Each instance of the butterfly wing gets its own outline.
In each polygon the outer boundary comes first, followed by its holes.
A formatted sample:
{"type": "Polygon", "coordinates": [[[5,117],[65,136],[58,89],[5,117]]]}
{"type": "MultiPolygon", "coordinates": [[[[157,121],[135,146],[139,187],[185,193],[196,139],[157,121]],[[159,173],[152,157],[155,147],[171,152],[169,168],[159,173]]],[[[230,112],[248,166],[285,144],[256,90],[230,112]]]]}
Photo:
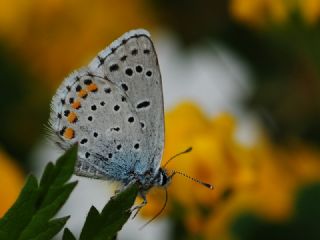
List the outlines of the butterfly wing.
{"type": "Polygon", "coordinates": [[[140,146],[144,147],[143,137],[140,125],[137,121],[131,121],[138,118],[133,108],[127,100],[125,92],[116,85],[108,80],[98,76],[93,76],[86,70],[81,70],[68,77],[60,87],[52,102],[52,110],[50,118],[50,124],[55,136],[55,141],[65,150],[75,143],[79,143],[78,161],[76,166],[75,173],[79,175],[96,178],[101,178],[124,181],[133,167],[133,161],[139,157],[140,146]]]}
{"type": "Polygon", "coordinates": [[[64,150],[75,143],[79,142],[79,153],[77,165],[75,170],[76,174],[90,177],[125,181],[132,172],[144,172],[151,168],[156,170],[159,166],[162,154],[164,133],[162,89],[160,73],[154,48],[147,32],[143,31],[131,31],[121,37],[104,50],[90,63],[89,67],[77,71],[66,78],[58,90],[52,101],[52,109],[50,117],[50,123],[55,140],[64,150]]]}
{"type": "Polygon", "coordinates": [[[105,76],[118,86],[124,90],[127,95],[129,100],[134,108],[139,120],[144,136],[147,140],[148,148],[144,150],[144,156],[141,161],[136,163],[137,169],[142,169],[151,168],[156,171],[159,167],[162,158],[162,154],[164,146],[164,116],[163,105],[162,82],[157,56],[148,32],[144,30],[135,30],[127,33],[111,44],[111,46],[99,53],[97,57],[90,63],[89,68],[93,71],[105,76]]]}

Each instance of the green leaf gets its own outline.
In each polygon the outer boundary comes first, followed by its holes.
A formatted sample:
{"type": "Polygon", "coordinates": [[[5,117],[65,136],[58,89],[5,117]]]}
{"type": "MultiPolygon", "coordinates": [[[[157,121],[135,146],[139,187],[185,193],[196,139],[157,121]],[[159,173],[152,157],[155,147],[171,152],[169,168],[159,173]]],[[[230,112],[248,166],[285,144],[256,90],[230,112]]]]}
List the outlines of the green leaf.
{"type": "Polygon", "coordinates": [[[70,216],[66,216],[68,217],[59,218],[52,220],[49,222],[43,232],[42,232],[33,238],[29,238],[27,239],[34,240],[47,240],[52,238],[63,228],[70,216]]]}
{"type": "Polygon", "coordinates": [[[14,239],[25,240],[34,239],[38,240],[45,239],[49,239],[56,235],[64,226],[69,217],[66,217],[58,219],[52,219],[54,215],[58,212],[68,198],[77,183],[76,182],[66,183],[73,174],[75,162],[77,157],[77,146],[75,146],[70,149],[62,156],[58,160],[55,165],[52,162],[47,164],[39,185],[37,180],[33,175],[29,176],[18,198],[14,204],[0,221],[0,240],[5,239],[16,240],[14,239]]]}
{"type": "Polygon", "coordinates": [[[70,179],[74,171],[75,162],[77,158],[77,146],[74,146],[57,160],[55,168],[52,163],[48,164],[42,177],[40,182],[40,186],[42,193],[42,197],[45,197],[42,204],[45,204],[58,194],[59,194],[59,186],[61,186],[70,179]],[[51,192],[48,192],[50,188],[51,192]]]}
{"type": "Polygon", "coordinates": [[[17,239],[22,231],[31,219],[34,213],[35,209],[35,204],[37,200],[38,194],[38,184],[36,178],[32,175],[30,175],[27,180],[18,198],[15,203],[8,211],[0,221],[0,225],[1,239],[17,239]]]}
{"type": "Polygon", "coordinates": [[[76,239],[72,233],[68,228],[66,228],[64,229],[63,240],[76,240],[76,239]]]}
{"type": "Polygon", "coordinates": [[[52,202],[48,205],[43,206],[33,217],[29,224],[26,228],[21,234],[19,240],[26,240],[31,239],[37,236],[38,233],[41,232],[45,231],[48,227],[48,222],[58,211],[63,205],[76,185],[77,184],[76,182],[72,182],[62,187],[60,191],[59,190],[59,195],[54,199],[52,199],[52,202]]]}
{"type": "MultiPolygon", "coordinates": [[[[77,182],[66,183],[73,174],[75,162],[77,157],[77,147],[75,146],[69,150],[57,160],[56,164],[48,163],[43,174],[39,184],[37,180],[33,175],[29,177],[21,193],[16,202],[0,221],[0,240],[4,239],[31,240],[45,240],[53,238],[64,226],[69,217],[65,217],[57,219],[52,219],[63,205],[75,187],[77,182]]],[[[95,207],[91,207],[82,230],[80,237],[81,240],[91,239],[95,240],[106,239],[113,239],[131,215],[130,211],[138,192],[138,188],[135,184],[130,186],[124,191],[117,195],[109,201],[100,213],[95,207]]],[[[63,240],[75,240],[74,236],[69,229],[65,228],[63,236],[63,240]]]]}
{"type": "Polygon", "coordinates": [[[138,188],[136,184],[133,184],[124,191],[118,194],[114,197],[106,204],[101,213],[100,214],[95,207],[91,207],[80,235],[80,240],[92,239],[93,240],[103,240],[114,239],[117,233],[127,221],[131,214],[130,210],[134,202],[138,192],[138,188]]]}

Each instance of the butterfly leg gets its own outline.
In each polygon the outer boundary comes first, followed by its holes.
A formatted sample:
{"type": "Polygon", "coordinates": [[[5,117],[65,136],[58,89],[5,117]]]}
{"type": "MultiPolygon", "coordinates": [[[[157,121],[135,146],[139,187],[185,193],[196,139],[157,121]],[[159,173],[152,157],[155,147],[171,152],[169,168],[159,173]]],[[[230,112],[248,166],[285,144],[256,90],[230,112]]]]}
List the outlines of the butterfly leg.
{"type": "Polygon", "coordinates": [[[132,212],[136,211],[133,217],[131,218],[134,219],[142,208],[143,207],[147,204],[146,194],[143,192],[141,193],[140,191],[139,195],[142,197],[143,201],[142,203],[138,205],[133,207],[131,210],[131,212],[132,212]]]}

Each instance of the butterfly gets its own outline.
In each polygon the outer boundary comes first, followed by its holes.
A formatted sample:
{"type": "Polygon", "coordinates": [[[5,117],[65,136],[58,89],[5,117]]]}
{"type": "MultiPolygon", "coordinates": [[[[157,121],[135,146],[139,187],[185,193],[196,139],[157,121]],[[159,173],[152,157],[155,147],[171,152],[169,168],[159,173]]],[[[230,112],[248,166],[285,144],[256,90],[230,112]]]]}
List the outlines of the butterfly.
{"type": "MultiPolygon", "coordinates": [[[[141,204],[135,207],[138,211],[147,204],[146,194],[150,188],[156,186],[166,188],[175,174],[185,174],[175,171],[169,173],[165,168],[160,167],[164,146],[164,116],[162,83],[160,70],[156,52],[149,33],[145,30],[140,29],[127,32],[98,54],[87,66],[75,71],[65,79],[59,87],[51,102],[51,111],[49,123],[54,141],[63,149],[67,149],[76,143],[79,143],[78,157],[74,174],[86,177],[120,182],[125,187],[133,183],[137,183],[139,187],[139,194],[143,200],[141,204]]],[[[213,186],[187,176],[192,179],[210,188],[213,186]]]]}

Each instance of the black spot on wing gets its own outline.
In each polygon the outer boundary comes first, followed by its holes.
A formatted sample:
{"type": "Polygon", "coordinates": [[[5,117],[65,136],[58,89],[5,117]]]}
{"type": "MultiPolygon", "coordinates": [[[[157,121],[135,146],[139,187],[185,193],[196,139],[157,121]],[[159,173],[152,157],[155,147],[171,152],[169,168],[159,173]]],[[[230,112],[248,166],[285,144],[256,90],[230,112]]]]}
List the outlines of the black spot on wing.
{"type": "Polygon", "coordinates": [[[82,90],[80,89],[82,89],[80,85],[78,85],[76,87],[76,91],[78,92],[82,90]]]}
{"type": "Polygon", "coordinates": [[[90,85],[92,82],[92,80],[90,79],[85,79],[84,82],[85,85],[90,85]]]}
{"type": "Polygon", "coordinates": [[[115,64],[114,64],[110,66],[109,69],[111,72],[115,71],[119,69],[119,65],[115,64]]]}
{"type": "Polygon", "coordinates": [[[135,122],[134,121],[134,116],[133,118],[132,116],[128,118],[128,122],[131,123],[135,122]]]}
{"type": "Polygon", "coordinates": [[[152,75],[152,70],[151,72],[150,70],[146,72],[146,75],[149,77],[153,76],[152,75]]]}
{"type": "Polygon", "coordinates": [[[100,63],[99,65],[100,67],[103,63],[104,64],[105,59],[101,57],[98,55],[97,57],[100,63]]]}
{"type": "Polygon", "coordinates": [[[137,65],[139,66],[136,66],[136,72],[140,73],[144,70],[143,69],[141,65],[137,65]]]}
{"type": "Polygon", "coordinates": [[[132,55],[134,56],[138,54],[138,50],[137,49],[133,49],[131,52],[132,55]]]}
{"type": "Polygon", "coordinates": [[[128,86],[124,83],[122,83],[121,86],[124,91],[128,91],[128,86]]]}
{"type": "Polygon", "coordinates": [[[61,134],[59,135],[63,135],[66,129],[65,125],[59,132],[61,134]]]}
{"type": "Polygon", "coordinates": [[[121,108],[120,107],[119,105],[115,105],[114,108],[115,111],[117,111],[121,108]]]}
{"type": "Polygon", "coordinates": [[[118,131],[116,132],[120,131],[120,128],[119,127],[115,127],[111,128],[111,131],[118,131]]]}
{"type": "Polygon", "coordinates": [[[67,116],[71,113],[70,112],[69,110],[65,110],[64,112],[64,116],[68,117],[67,116]]]}
{"type": "Polygon", "coordinates": [[[126,75],[131,76],[132,76],[133,72],[134,71],[130,68],[127,68],[125,71],[126,75]]]}
{"type": "Polygon", "coordinates": [[[122,62],[126,60],[127,58],[127,56],[125,55],[120,58],[120,59],[122,62]]]}
{"type": "Polygon", "coordinates": [[[148,101],[144,101],[139,103],[138,103],[136,107],[138,109],[145,108],[149,106],[150,106],[150,102],[148,101]]]}

